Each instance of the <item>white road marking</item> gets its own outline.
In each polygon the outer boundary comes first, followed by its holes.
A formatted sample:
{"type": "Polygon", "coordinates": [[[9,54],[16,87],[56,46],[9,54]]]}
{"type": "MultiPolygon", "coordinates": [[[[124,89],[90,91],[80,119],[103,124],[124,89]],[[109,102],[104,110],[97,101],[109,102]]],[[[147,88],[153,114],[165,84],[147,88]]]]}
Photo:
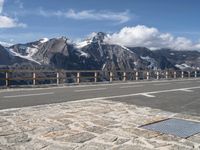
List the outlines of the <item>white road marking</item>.
{"type": "Polygon", "coordinates": [[[108,88],[98,88],[94,89],[90,89],[78,90],[73,90],[76,92],[84,92],[95,91],[102,90],[106,90],[108,88]]]}
{"type": "Polygon", "coordinates": [[[30,94],[18,95],[4,96],[4,98],[11,98],[24,97],[38,96],[49,95],[53,95],[54,93],[55,92],[50,92],[48,93],[44,93],[30,94]]]}
{"type": "Polygon", "coordinates": [[[130,88],[139,87],[143,87],[145,85],[135,85],[131,86],[125,86],[119,87],[123,89],[124,88],[130,88]]]}
{"type": "Polygon", "coordinates": [[[83,101],[98,100],[103,100],[117,98],[130,97],[137,96],[145,94],[151,95],[152,94],[163,93],[176,92],[180,91],[180,92],[185,90],[185,89],[189,90],[196,89],[200,89],[200,86],[195,87],[181,88],[177,89],[163,90],[158,91],[146,92],[138,93],[123,95],[112,96],[102,97],[91,98],[87,99],[82,99],[82,100],[80,99],[75,101],[83,101]]]}
{"type": "Polygon", "coordinates": [[[147,93],[142,93],[144,94],[140,94],[143,96],[152,98],[156,96],[152,95],[151,95],[147,93]]]}
{"type": "MultiPolygon", "coordinates": [[[[124,95],[115,96],[101,97],[92,98],[82,99],[78,99],[71,102],[70,101],[66,103],[77,103],[75,102],[79,103],[79,101],[83,101],[87,102],[97,100],[105,100],[115,98],[129,97],[136,96],[144,94],[148,94],[149,95],[158,93],[162,93],[175,92],[180,91],[180,92],[185,90],[185,89],[189,90],[200,89],[200,86],[195,86],[197,87],[191,87],[185,88],[175,89],[165,90],[159,91],[147,92],[139,93],[124,95]]],[[[19,108],[12,108],[0,110],[0,112],[4,111],[13,110],[18,110],[22,108],[28,108],[26,107],[23,107],[19,108]]],[[[50,104],[44,104],[44,106],[47,105],[52,105],[53,107],[54,103],[50,104]]],[[[37,105],[35,106],[27,106],[30,107],[37,107],[37,105]]],[[[67,102],[63,102],[60,104],[65,103],[67,102]]]]}
{"type": "Polygon", "coordinates": [[[0,93],[8,92],[19,91],[27,91],[44,90],[58,89],[71,88],[75,88],[80,87],[78,88],[86,87],[90,87],[107,86],[123,85],[127,85],[142,84],[140,83],[144,84],[161,83],[169,82],[171,83],[175,82],[179,83],[185,81],[195,81],[196,79],[196,82],[200,82],[200,81],[198,81],[200,78],[194,78],[190,79],[180,79],[176,80],[178,79],[170,80],[160,80],[144,81],[132,81],[124,83],[108,83],[110,82],[98,84],[92,85],[73,85],[67,86],[65,85],[56,87],[40,88],[34,88],[28,89],[24,88],[18,89],[12,89],[0,90],[0,93]]]}
{"type": "Polygon", "coordinates": [[[182,89],[179,91],[189,92],[193,92],[193,90],[186,89],[182,89]]]}
{"type": "Polygon", "coordinates": [[[156,86],[166,85],[170,85],[172,83],[159,83],[157,84],[152,84],[156,86]]]}

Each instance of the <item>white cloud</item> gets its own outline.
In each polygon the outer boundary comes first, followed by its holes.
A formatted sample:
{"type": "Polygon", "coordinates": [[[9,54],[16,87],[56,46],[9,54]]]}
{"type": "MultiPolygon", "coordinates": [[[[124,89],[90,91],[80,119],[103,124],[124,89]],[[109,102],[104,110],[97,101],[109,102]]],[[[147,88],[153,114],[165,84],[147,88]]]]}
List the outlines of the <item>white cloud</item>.
{"type": "Polygon", "coordinates": [[[119,32],[108,35],[108,36],[105,40],[106,42],[124,45],[124,46],[135,47],[140,46],[149,48],[153,50],[153,49],[166,48],[170,48],[178,50],[200,50],[200,42],[194,42],[187,38],[183,37],[176,37],[169,33],[163,33],[161,32],[157,29],[152,27],[148,27],[143,25],[137,25],[139,26],[131,27],[126,27],[122,28],[119,32]]]}
{"type": "Polygon", "coordinates": [[[3,9],[4,0],[0,0],[0,15],[2,13],[3,9]]]}
{"type": "Polygon", "coordinates": [[[0,16],[0,28],[7,28],[22,27],[26,27],[26,24],[20,23],[19,24],[16,20],[6,16],[0,16]]]}
{"type": "Polygon", "coordinates": [[[120,23],[124,23],[130,20],[130,18],[128,14],[128,11],[120,12],[103,11],[86,10],[84,10],[79,12],[77,11],[76,13],[76,11],[72,9],[70,10],[66,13],[66,17],[79,20],[89,19],[94,20],[105,20],[116,21],[120,23]]]}
{"type": "Polygon", "coordinates": [[[7,28],[22,27],[26,27],[26,24],[20,23],[17,22],[17,20],[7,16],[3,15],[2,14],[4,2],[4,0],[0,0],[0,28],[7,28]]]}
{"type": "Polygon", "coordinates": [[[47,17],[55,16],[60,17],[64,17],[76,20],[92,20],[103,21],[107,20],[108,21],[112,21],[120,23],[124,23],[130,20],[131,19],[129,15],[129,11],[120,12],[116,12],[101,10],[103,11],[90,10],[76,11],[73,9],[71,9],[65,12],[61,11],[56,11],[52,12],[46,11],[42,9],[40,9],[39,12],[40,15],[47,17]]]}

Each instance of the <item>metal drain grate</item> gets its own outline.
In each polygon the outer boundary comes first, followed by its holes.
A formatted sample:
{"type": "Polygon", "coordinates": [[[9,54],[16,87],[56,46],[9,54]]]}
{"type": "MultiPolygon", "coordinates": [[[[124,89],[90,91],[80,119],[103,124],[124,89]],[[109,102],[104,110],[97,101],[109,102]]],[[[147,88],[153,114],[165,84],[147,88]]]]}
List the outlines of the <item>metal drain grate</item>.
{"type": "Polygon", "coordinates": [[[191,136],[200,132],[200,122],[197,122],[185,120],[172,118],[166,120],[154,123],[142,126],[140,127],[142,128],[154,131],[157,131],[162,133],[169,134],[177,136],[184,138],[187,138],[191,136]]]}

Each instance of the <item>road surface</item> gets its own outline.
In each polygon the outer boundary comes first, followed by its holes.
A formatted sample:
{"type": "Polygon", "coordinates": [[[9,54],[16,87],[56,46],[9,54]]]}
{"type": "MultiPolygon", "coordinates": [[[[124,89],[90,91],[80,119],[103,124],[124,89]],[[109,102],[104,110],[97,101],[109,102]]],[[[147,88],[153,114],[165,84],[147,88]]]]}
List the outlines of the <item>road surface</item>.
{"type": "Polygon", "coordinates": [[[130,82],[118,83],[107,84],[87,85],[74,86],[52,87],[46,88],[24,89],[18,89],[0,90],[0,109],[18,108],[20,107],[33,106],[45,104],[59,103],[63,102],[81,100],[96,99],[111,100],[124,102],[140,106],[144,106],[161,109],[167,111],[178,113],[185,113],[195,115],[200,115],[200,79],[186,79],[182,80],[173,80],[151,81],[130,82]]]}

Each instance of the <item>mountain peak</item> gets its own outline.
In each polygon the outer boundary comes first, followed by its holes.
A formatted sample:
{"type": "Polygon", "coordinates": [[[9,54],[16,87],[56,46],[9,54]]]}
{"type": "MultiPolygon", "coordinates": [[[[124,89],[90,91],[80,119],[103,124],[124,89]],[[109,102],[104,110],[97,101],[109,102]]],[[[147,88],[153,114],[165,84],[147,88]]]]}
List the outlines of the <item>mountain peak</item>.
{"type": "Polygon", "coordinates": [[[41,44],[42,43],[45,43],[50,40],[47,38],[43,38],[39,40],[41,44]]]}
{"type": "Polygon", "coordinates": [[[102,32],[98,32],[98,34],[97,32],[95,36],[94,34],[94,38],[93,36],[92,40],[94,42],[100,41],[102,44],[104,40],[107,35],[106,33],[102,32]]]}

